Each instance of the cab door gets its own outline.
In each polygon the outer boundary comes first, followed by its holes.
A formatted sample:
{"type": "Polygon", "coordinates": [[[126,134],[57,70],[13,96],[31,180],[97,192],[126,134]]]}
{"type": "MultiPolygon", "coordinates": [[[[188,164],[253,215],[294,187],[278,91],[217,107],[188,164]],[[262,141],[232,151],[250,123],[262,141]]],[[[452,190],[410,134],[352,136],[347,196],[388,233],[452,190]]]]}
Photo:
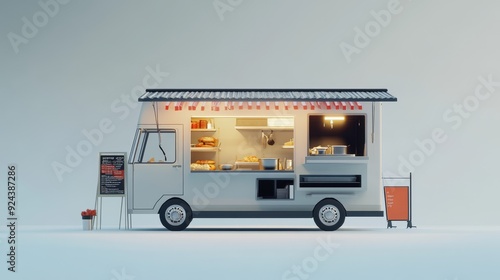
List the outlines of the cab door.
{"type": "Polygon", "coordinates": [[[132,164],[133,181],[132,200],[134,209],[153,209],[158,200],[165,195],[174,195],[179,196],[183,194],[183,170],[182,166],[183,152],[182,125],[171,125],[164,126],[160,129],[138,129],[135,138],[130,160],[132,164]]]}

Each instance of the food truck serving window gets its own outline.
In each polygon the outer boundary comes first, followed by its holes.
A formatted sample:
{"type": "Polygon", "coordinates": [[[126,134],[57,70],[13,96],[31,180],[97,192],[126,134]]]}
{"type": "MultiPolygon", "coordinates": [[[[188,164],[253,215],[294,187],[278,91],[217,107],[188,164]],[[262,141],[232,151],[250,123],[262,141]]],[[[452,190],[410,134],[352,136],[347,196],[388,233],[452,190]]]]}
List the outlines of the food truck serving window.
{"type": "Polygon", "coordinates": [[[366,138],[365,115],[309,115],[309,122],[308,139],[310,148],[321,146],[321,147],[338,146],[346,146],[345,149],[334,149],[328,152],[335,155],[338,150],[342,154],[358,156],[366,156],[365,146],[366,138]]]}
{"type": "Polygon", "coordinates": [[[138,139],[138,143],[139,153],[136,155],[135,160],[136,163],[174,163],[176,160],[176,130],[143,130],[140,134],[138,139]]]}

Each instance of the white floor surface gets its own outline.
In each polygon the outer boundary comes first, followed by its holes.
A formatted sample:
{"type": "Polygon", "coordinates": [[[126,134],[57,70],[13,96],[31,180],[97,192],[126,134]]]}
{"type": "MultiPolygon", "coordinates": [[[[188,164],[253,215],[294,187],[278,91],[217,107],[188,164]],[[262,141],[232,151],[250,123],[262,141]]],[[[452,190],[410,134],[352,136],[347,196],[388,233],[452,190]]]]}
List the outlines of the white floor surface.
{"type": "MultiPolygon", "coordinates": [[[[398,228],[386,229],[383,222],[374,225],[352,222],[347,222],[340,230],[333,232],[320,231],[310,222],[286,220],[252,220],[241,223],[225,220],[211,220],[194,221],[189,228],[181,232],[170,232],[157,225],[149,227],[140,226],[128,231],[109,228],[84,232],[80,227],[32,227],[20,228],[17,233],[16,273],[9,272],[5,261],[0,266],[0,279],[93,279],[119,280],[172,279],[383,279],[424,279],[429,280],[500,279],[500,227],[419,227],[407,230],[403,222],[396,223],[398,228]]],[[[7,260],[6,230],[2,229],[0,246],[2,259],[7,260]]]]}

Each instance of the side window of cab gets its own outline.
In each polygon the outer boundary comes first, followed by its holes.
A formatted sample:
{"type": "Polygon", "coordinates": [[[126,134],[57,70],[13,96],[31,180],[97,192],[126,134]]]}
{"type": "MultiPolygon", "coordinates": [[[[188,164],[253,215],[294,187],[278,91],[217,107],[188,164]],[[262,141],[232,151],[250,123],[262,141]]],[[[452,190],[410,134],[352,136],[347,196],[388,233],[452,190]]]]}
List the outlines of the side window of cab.
{"type": "Polygon", "coordinates": [[[169,163],[171,164],[176,162],[176,131],[172,129],[163,129],[159,130],[153,129],[138,129],[135,138],[133,148],[129,162],[136,163],[169,163]]]}

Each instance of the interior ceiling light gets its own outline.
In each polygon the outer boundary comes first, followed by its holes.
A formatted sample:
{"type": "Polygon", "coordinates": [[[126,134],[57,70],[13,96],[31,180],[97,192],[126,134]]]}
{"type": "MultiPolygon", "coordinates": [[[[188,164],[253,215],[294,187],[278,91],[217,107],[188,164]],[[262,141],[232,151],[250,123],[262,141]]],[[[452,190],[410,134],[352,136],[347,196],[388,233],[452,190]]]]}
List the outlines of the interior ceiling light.
{"type": "Polygon", "coordinates": [[[326,116],[325,115],[324,120],[332,121],[337,120],[345,120],[345,116],[326,116]]]}
{"type": "MultiPolygon", "coordinates": [[[[329,121],[331,129],[333,129],[333,125],[334,121],[343,121],[345,120],[345,116],[325,116],[324,119],[324,121],[329,121]]],[[[325,124],[324,122],[324,126],[325,128],[325,124]]]]}

